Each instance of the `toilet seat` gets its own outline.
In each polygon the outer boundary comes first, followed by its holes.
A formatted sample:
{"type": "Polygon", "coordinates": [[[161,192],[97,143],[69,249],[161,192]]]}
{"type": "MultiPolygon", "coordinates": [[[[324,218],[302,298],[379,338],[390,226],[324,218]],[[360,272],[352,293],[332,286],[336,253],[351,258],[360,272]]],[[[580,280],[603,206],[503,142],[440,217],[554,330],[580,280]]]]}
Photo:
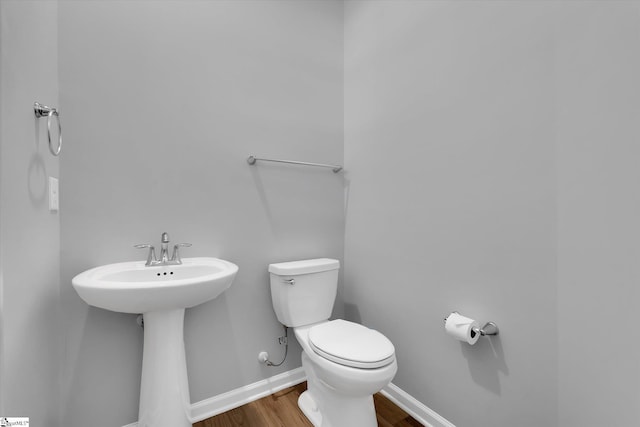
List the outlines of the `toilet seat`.
{"type": "Polygon", "coordinates": [[[313,326],[308,333],[309,344],[315,353],[326,359],[339,364],[351,367],[367,369],[374,369],[386,366],[395,361],[395,348],[389,339],[379,332],[356,323],[338,319],[313,326]]]}

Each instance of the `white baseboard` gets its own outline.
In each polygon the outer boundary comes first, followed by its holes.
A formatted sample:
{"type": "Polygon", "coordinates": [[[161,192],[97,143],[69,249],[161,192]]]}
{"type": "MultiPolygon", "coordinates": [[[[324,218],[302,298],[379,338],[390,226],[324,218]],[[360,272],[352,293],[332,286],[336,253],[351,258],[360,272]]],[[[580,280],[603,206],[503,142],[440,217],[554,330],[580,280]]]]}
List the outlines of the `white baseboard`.
{"type": "Polygon", "coordinates": [[[380,392],[386,397],[410,415],[417,421],[427,427],[454,427],[456,426],[428,407],[392,383],[390,383],[380,392]]]}
{"type": "Polygon", "coordinates": [[[306,380],[306,377],[302,367],[250,384],[193,404],[192,403],[191,416],[191,421],[195,423],[259,399],[300,383],[306,380]]]}
{"type": "MultiPolygon", "coordinates": [[[[191,409],[191,422],[195,423],[249,403],[305,381],[306,377],[302,367],[271,377],[192,404],[191,409]]],[[[454,425],[395,385],[391,383],[382,390],[382,394],[426,427],[455,427],[454,425]]],[[[123,427],[138,427],[137,421],[123,427]]]]}

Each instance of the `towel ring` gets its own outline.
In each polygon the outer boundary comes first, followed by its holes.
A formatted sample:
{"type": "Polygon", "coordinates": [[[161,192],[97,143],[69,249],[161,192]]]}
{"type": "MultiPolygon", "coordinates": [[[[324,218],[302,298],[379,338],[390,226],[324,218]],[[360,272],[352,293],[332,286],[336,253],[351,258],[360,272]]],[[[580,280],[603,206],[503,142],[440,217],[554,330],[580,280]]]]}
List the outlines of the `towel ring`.
{"type": "Polygon", "coordinates": [[[34,113],[37,118],[47,117],[47,121],[48,141],[49,149],[52,155],[58,156],[61,150],[62,142],[62,132],[59,114],[56,108],[51,107],[35,102],[34,105],[34,113]],[[55,115],[58,126],[58,140],[57,147],[54,149],[52,142],[51,135],[51,130],[52,120],[55,115]]]}

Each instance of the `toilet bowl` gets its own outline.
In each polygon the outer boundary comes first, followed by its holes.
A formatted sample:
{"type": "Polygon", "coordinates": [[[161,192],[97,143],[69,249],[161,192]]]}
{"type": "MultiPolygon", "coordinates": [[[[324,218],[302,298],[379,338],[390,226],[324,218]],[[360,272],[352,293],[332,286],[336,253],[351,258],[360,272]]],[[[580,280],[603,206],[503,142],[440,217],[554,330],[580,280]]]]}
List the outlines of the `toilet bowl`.
{"type": "Polygon", "coordinates": [[[377,427],[377,423],[372,394],[379,391],[391,381],[397,371],[394,345],[381,333],[359,324],[340,319],[328,320],[335,300],[339,262],[331,259],[317,259],[274,264],[270,264],[272,300],[277,317],[285,325],[293,328],[295,337],[302,347],[302,365],[307,377],[307,389],[298,400],[299,407],[315,427],[377,427]]]}
{"type": "MultiPolygon", "coordinates": [[[[315,327],[320,327],[334,323],[343,322],[340,326],[351,325],[367,329],[361,325],[341,320],[335,320],[310,326],[294,328],[296,338],[303,348],[302,363],[307,377],[308,389],[300,397],[298,403],[303,412],[315,427],[377,426],[375,411],[372,395],[388,384],[397,372],[397,364],[394,353],[385,357],[384,365],[373,368],[348,366],[329,359],[318,351],[310,340],[309,335],[315,327]]],[[[366,362],[350,359],[347,363],[357,364],[366,362]]],[[[388,341],[381,333],[381,337],[388,341]]]]}

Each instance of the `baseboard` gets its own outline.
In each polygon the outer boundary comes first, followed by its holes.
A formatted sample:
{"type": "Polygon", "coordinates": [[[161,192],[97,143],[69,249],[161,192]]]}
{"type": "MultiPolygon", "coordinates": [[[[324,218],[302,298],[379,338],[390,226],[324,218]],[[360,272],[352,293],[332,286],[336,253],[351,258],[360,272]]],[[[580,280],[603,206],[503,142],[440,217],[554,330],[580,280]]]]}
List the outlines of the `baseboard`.
{"type": "MultiPolygon", "coordinates": [[[[192,404],[191,409],[191,422],[195,423],[254,401],[305,381],[306,377],[302,367],[300,367],[230,391],[192,404]]],[[[392,383],[381,390],[382,394],[426,427],[455,427],[453,424],[392,383]]],[[[137,421],[123,427],[138,427],[137,421]]]]}
{"type": "Polygon", "coordinates": [[[455,427],[455,425],[453,424],[394,384],[392,382],[381,391],[382,394],[410,415],[417,421],[427,427],[455,427]]]}
{"type": "Polygon", "coordinates": [[[236,389],[193,404],[191,410],[191,421],[195,423],[214,416],[277,392],[305,381],[306,377],[302,367],[279,374],[269,378],[236,389]]]}

